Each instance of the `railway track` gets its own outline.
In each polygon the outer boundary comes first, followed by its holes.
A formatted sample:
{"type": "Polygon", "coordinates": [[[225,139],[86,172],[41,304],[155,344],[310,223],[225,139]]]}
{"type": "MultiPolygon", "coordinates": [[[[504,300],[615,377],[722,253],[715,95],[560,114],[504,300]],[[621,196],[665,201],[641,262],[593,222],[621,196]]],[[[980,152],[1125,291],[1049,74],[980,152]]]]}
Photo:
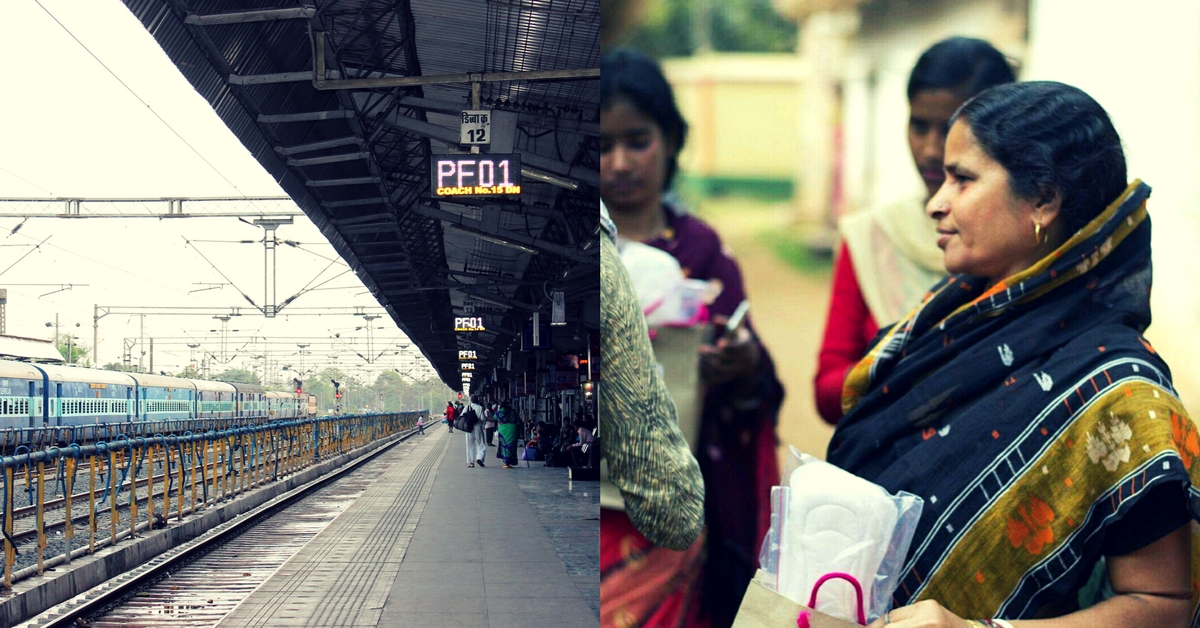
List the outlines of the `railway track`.
{"type": "Polygon", "coordinates": [[[134,570],[120,582],[109,581],[98,591],[90,592],[25,623],[23,627],[52,627],[75,626],[109,627],[156,626],[205,627],[214,625],[348,507],[374,480],[375,474],[353,474],[367,464],[393,464],[389,462],[373,462],[382,454],[412,437],[415,431],[333,472],[298,488],[134,570]]]}

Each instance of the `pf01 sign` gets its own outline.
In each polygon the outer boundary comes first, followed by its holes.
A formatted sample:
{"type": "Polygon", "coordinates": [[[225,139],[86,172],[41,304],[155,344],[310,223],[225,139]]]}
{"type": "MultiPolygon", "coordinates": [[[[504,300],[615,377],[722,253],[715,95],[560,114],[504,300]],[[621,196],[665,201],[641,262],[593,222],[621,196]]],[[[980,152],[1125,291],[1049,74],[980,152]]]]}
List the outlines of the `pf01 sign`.
{"type": "Polygon", "coordinates": [[[504,196],[519,195],[521,191],[521,163],[519,154],[456,154],[454,155],[436,155],[431,158],[431,186],[435,197],[478,196],[504,196]]]}
{"type": "Polygon", "coordinates": [[[455,332],[479,332],[486,331],[482,317],[455,317],[455,332]]]}

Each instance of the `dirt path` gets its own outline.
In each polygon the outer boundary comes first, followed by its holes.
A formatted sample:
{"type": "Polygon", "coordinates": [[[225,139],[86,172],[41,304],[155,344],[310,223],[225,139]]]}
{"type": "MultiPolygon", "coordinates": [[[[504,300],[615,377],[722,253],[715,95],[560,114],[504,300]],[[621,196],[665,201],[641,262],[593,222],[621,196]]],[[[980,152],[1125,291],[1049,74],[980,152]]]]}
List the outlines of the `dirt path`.
{"type": "Polygon", "coordinates": [[[789,443],[804,452],[823,458],[833,429],[821,420],[816,412],[812,384],[829,301],[830,278],[827,274],[800,272],[778,259],[772,248],[763,242],[762,234],[772,229],[784,229],[787,219],[786,208],[782,206],[765,206],[737,201],[723,201],[707,205],[703,215],[715,228],[740,262],[751,303],[751,316],[755,326],[775,361],[779,377],[787,393],[781,413],[778,434],[781,444],[779,455],[783,464],[789,443]]]}

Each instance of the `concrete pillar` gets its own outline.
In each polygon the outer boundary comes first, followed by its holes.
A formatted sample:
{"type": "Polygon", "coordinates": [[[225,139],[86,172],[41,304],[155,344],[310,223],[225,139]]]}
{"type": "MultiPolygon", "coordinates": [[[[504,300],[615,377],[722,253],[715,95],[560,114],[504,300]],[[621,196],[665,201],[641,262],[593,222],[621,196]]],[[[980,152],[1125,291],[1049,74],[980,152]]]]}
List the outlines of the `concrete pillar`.
{"type": "Polygon", "coordinates": [[[832,233],[841,116],[841,82],[848,53],[859,28],[858,0],[776,0],[774,5],[777,12],[797,22],[799,29],[799,53],[801,69],[798,100],[799,130],[797,140],[800,149],[793,180],[796,187],[793,198],[796,222],[815,230],[818,242],[833,244],[832,233]]]}

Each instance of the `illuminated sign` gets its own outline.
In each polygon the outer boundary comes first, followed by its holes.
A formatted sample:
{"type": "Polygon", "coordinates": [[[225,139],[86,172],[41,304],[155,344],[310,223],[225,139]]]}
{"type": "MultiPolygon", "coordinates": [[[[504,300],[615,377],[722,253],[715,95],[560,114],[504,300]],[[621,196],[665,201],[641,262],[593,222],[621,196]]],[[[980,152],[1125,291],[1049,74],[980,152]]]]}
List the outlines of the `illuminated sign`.
{"type": "Polygon", "coordinates": [[[475,371],[475,363],[466,362],[461,364],[461,371],[475,371]]]}
{"type": "Polygon", "coordinates": [[[435,197],[520,195],[521,191],[521,163],[519,154],[457,154],[455,155],[436,155],[431,158],[431,186],[435,197]]]}
{"type": "Polygon", "coordinates": [[[470,373],[462,373],[461,381],[466,382],[470,382],[472,379],[472,374],[470,373]]]}
{"type": "Polygon", "coordinates": [[[491,138],[490,128],[491,110],[465,110],[461,112],[460,127],[460,144],[469,145],[485,145],[490,144],[491,138]]]}
{"type": "Polygon", "coordinates": [[[482,317],[455,317],[455,332],[479,332],[486,331],[482,317]]]}
{"type": "Polygon", "coordinates": [[[459,361],[473,361],[477,359],[475,350],[459,350],[459,361]]]}

